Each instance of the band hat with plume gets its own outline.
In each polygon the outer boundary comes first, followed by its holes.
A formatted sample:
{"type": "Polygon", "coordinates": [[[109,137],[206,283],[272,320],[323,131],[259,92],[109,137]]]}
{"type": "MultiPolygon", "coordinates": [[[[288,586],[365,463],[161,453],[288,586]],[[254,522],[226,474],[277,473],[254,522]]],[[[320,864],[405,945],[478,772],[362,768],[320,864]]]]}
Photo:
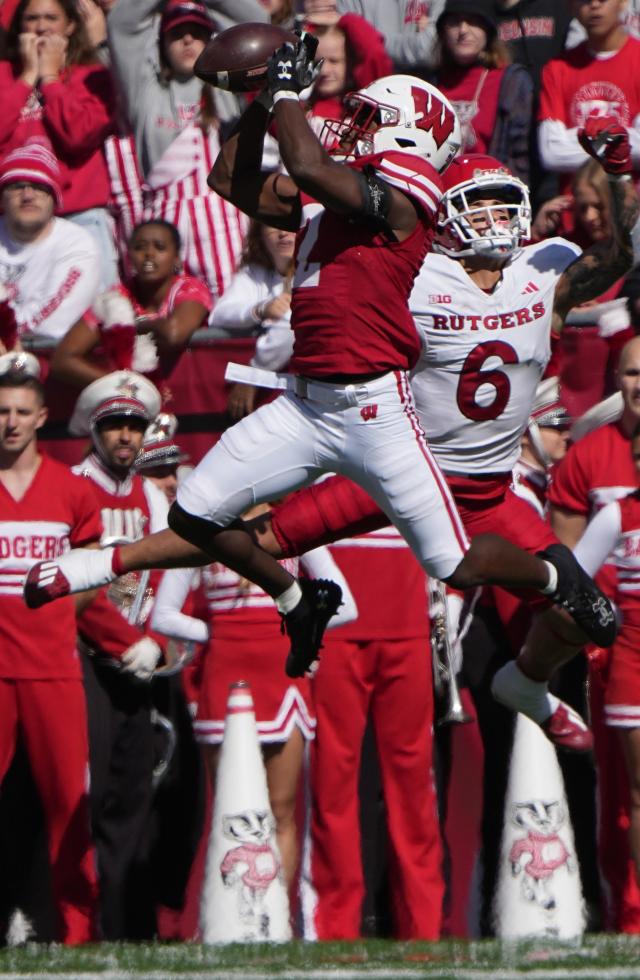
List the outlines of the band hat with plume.
{"type": "Polygon", "coordinates": [[[538,384],[530,416],[530,422],[543,427],[568,427],[573,421],[566,408],[562,403],[560,393],[560,384],[559,377],[555,376],[544,379],[538,384]]]}
{"type": "Polygon", "coordinates": [[[44,186],[50,191],[54,199],[56,210],[60,211],[62,206],[61,173],[58,161],[48,140],[40,137],[32,137],[26,141],[24,145],[13,150],[0,161],[0,190],[9,185],[22,182],[32,183],[44,186]]]}
{"type": "Polygon", "coordinates": [[[144,437],[142,450],[135,464],[136,471],[160,467],[174,467],[190,459],[189,455],[181,450],[174,440],[178,424],[175,416],[168,413],[160,413],[148,426],[144,437]]]}
{"type": "Polygon", "coordinates": [[[11,374],[17,376],[27,376],[40,379],[40,364],[36,356],[30,352],[22,351],[11,351],[0,356],[0,376],[11,374]]]}
{"type": "Polygon", "coordinates": [[[117,371],[98,379],[90,384],[81,393],[76,403],[69,425],[69,431],[74,435],[89,435],[99,421],[110,416],[128,416],[137,417],[149,422],[158,415],[161,404],[161,397],[159,391],[149,379],[132,371],[117,371]]]}

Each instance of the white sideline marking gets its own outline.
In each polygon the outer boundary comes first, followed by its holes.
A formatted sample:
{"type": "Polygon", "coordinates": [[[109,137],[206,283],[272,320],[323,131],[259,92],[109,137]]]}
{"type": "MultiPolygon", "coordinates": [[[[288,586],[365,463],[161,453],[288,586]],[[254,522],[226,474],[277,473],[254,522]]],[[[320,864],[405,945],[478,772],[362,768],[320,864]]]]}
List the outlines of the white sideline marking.
{"type": "Polygon", "coordinates": [[[366,980],[416,980],[429,976],[459,980],[538,980],[640,980],[640,967],[601,968],[596,966],[567,969],[529,969],[525,963],[521,970],[448,966],[445,962],[426,962],[419,967],[413,968],[338,968],[330,966],[310,969],[299,968],[282,971],[247,971],[242,966],[235,969],[210,969],[202,971],[149,970],[107,970],[95,972],[76,971],[30,972],[0,972],[0,980],[98,980],[131,980],[136,977],[142,977],[146,980],[182,980],[269,980],[276,976],[283,980],[366,980]]]}

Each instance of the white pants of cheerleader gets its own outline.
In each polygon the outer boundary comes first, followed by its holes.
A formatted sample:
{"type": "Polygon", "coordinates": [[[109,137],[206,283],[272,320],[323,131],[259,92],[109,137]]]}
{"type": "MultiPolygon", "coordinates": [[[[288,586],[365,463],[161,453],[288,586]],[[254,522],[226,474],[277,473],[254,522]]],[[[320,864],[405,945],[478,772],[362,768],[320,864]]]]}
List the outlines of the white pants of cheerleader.
{"type": "Polygon", "coordinates": [[[428,574],[446,580],[462,559],[468,547],[467,537],[443,476],[429,450],[426,438],[417,417],[406,373],[395,371],[361,385],[340,385],[295,379],[295,389],[262,407],[226,431],[178,490],[178,503],[186,512],[225,527],[256,503],[275,500],[329,472],[343,474],[365,489],[399,530],[428,574]]]}

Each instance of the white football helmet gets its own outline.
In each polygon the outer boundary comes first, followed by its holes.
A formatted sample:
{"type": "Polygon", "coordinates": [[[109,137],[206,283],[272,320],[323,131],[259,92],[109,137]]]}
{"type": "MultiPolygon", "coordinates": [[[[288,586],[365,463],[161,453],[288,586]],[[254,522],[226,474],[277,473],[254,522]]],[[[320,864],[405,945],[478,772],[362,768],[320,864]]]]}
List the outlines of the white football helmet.
{"type": "Polygon", "coordinates": [[[345,98],[346,112],[341,120],[326,120],[321,136],[322,143],[344,159],[392,150],[417,155],[428,161],[438,172],[443,172],[459,150],[461,142],[461,130],[458,118],[450,102],[437,88],[417,77],[405,75],[392,75],[378,79],[363,89],[350,94],[345,98]]]}
{"type": "Polygon", "coordinates": [[[438,232],[433,244],[433,249],[455,258],[467,255],[479,255],[490,258],[509,259],[519,251],[523,242],[530,237],[531,209],[528,189],[522,181],[511,174],[508,169],[495,158],[480,154],[464,154],[453,161],[443,178],[445,190],[441,203],[438,221],[438,232]],[[488,206],[477,202],[492,200],[501,202],[488,206]]]}

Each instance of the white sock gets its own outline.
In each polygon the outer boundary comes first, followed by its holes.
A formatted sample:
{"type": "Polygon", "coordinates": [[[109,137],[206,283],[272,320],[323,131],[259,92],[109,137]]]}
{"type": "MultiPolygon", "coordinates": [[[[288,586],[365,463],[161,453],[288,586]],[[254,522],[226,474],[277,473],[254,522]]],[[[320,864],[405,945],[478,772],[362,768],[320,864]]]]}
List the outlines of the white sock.
{"type": "Polygon", "coordinates": [[[275,598],[275,603],[279,613],[285,615],[293,610],[298,604],[302,597],[302,591],[298,582],[295,580],[285,591],[275,598]]]}
{"type": "Polygon", "coordinates": [[[545,560],[544,562],[549,572],[549,581],[545,587],[539,590],[543,595],[552,595],[556,592],[558,583],[558,577],[557,570],[553,564],[545,560]]]}
{"type": "Polygon", "coordinates": [[[537,723],[543,722],[553,714],[560,702],[557,698],[548,691],[547,681],[540,682],[532,680],[523,673],[515,661],[511,661],[495,673],[492,685],[492,694],[501,703],[515,711],[519,711],[537,723]]]}

